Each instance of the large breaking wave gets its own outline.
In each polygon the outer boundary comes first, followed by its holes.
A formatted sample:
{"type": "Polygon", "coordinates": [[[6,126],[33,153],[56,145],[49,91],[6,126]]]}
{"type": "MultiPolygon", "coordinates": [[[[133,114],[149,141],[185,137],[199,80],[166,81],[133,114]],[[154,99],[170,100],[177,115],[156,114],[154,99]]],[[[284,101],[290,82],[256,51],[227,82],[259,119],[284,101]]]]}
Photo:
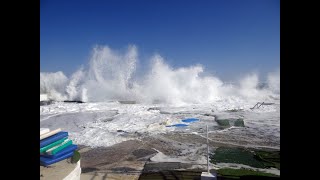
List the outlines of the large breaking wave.
{"type": "Polygon", "coordinates": [[[237,82],[232,84],[223,82],[217,77],[210,75],[204,75],[204,67],[200,65],[196,65],[176,68],[170,67],[160,55],[156,54],[150,59],[151,65],[147,71],[138,77],[137,73],[138,52],[136,47],[133,45],[128,47],[127,51],[123,53],[111,49],[107,46],[98,46],[93,49],[91,58],[87,66],[83,66],[69,77],[67,77],[61,72],[50,73],[46,72],[40,72],[40,93],[46,93],[51,99],[59,101],[66,100],[79,100],[87,102],[113,101],[116,100],[130,100],[139,102],[152,103],[158,102],[163,103],[193,103],[212,102],[225,99],[240,99],[248,101],[267,101],[275,98],[280,99],[280,70],[278,69],[274,72],[269,73],[266,84],[261,87],[258,75],[254,73],[250,73],[237,82]]]}

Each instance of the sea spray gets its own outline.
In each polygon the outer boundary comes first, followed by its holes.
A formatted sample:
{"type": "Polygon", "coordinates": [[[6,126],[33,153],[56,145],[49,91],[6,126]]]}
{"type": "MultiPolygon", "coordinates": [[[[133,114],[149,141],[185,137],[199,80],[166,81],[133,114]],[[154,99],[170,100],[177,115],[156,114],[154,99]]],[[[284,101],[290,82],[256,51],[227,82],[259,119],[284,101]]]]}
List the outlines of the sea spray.
{"type": "MultiPolygon", "coordinates": [[[[83,92],[81,92],[81,91],[83,87],[80,86],[82,86],[85,75],[85,72],[83,71],[83,67],[82,67],[72,75],[70,79],[69,83],[66,87],[66,91],[69,100],[74,100],[83,101],[83,96],[83,92]]],[[[85,94],[84,96],[86,96],[85,94]]]]}
{"type": "Polygon", "coordinates": [[[60,71],[58,72],[52,73],[40,72],[40,94],[48,94],[48,98],[51,99],[61,101],[59,100],[64,100],[67,98],[65,90],[66,86],[68,82],[68,78],[63,74],[64,73],[60,71]]]}
{"type": "Polygon", "coordinates": [[[269,73],[267,78],[268,86],[269,89],[276,94],[280,94],[280,69],[278,69],[274,72],[269,73]]]}
{"type": "Polygon", "coordinates": [[[150,71],[146,74],[146,79],[141,87],[144,88],[140,90],[144,96],[144,101],[160,101],[172,103],[200,103],[200,102],[216,100],[219,95],[219,88],[223,83],[218,79],[212,76],[201,77],[201,73],[203,72],[203,67],[199,65],[174,69],[169,66],[160,55],[155,55],[152,59],[152,67],[150,71]]]}
{"type": "Polygon", "coordinates": [[[124,55],[116,52],[112,50],[108,47],[97,46],[94,50],[87,69],[87,75],[82,86],[86,88],[89,101],[99,101],[114,100],[125,99],[129,98],[133,95],[130,89],[130,83],[132,75],[135,71],[135,68],[138,54],[135,46],[129,46],[127,51],[124,55]]]}
{"type": "Polygon", "coordinates": [[[280,89],[279,71],[274,72],[269,74],[267,78],[268,85],[262,88],[258,88],[259,78],[256,73],[249,73],[234,84],[228,84],[223,82],[217,77],[209,75],[204,75],[205,68],[201,65],[194,65],[187,67],[172,68],[165,61],[165,59],[158,54],[153,55],[150,60],[151,64],[150,68],[139,77],[135,76],[137,71],[138,53],[136,46],[130,45],[125,53],[113,50],[107,46],[97,46],[93,49],[91,57],[87,66],[82,67],[68,78],[62,72],[50,73],[40,72],[40,93],[46,93],[53,99],[58,100],[80,100],[86,102],[92,102],[116,100],[128,100],[149,103],[167,103],[180,104],[199,103],[221,101],[268,101],[272,97],[279,97],[280,89]]]}

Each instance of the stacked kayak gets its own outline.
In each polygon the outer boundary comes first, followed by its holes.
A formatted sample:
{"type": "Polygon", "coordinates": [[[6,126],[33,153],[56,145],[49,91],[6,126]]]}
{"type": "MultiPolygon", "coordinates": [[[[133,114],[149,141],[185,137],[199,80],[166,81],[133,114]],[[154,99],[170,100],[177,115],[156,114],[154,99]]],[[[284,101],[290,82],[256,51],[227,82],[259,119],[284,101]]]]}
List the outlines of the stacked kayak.
{"type": "Polygon", "coordinates": [[[74,152],[77,148],[77,145],[73,144],[72,140],[68,138],[68,132],[63,131],[59,128],[51,131],[47,128],[40,128],[40,165],[44,166],[48,166],[52,164],[56,163],[62,160],[69,158],[73,156],[74,152]]]}

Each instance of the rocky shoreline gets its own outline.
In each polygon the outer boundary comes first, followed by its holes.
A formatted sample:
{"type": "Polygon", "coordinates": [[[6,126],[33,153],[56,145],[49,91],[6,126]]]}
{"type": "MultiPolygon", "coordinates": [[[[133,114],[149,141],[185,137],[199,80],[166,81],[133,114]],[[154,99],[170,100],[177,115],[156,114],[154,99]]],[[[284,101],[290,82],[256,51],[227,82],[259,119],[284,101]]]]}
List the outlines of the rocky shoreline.
{"type": "MultiPolygon", "coordinates": [[[[104,177],[119,176],[123,177],[125,176],[130,179],[139,179],[140,176],[145,177],[150,173],[154,175],[158,172],[177,171],[194,172],[193,175],[198,176],[198,173],[202,171],[206,171],[206,145],[206,139],[199,135],[193,134],[169,133],[170,134],[165,134],[149,136],[143,136],[136,140],[131,140],[123,142],[107,147],[99,147],[93,148],[79,145],[79,151],[81,155],[81,160],[82,176],[86,177],[94,176],[104,177]],[[163,161],[157,161],[156,156],[161,155],[160,159],[163,161]]],[[[225,143],[217,141],[210,141],[209,146],[214,149],[221,147],[237,148],[246,146],[246,144],[242,145],[229,143],[225,143]]],[[[259,150],[273,150],[278,148],[264,148],[260,147],[259,150]]]]}

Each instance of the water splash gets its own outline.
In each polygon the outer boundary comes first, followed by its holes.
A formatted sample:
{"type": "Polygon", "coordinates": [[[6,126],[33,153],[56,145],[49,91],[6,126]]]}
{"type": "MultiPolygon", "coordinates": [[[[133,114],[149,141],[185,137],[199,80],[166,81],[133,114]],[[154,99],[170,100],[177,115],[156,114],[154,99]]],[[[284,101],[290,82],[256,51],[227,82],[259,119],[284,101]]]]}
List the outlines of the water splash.
{"type": "Polygon", "coordinates": [[[67,98],[66,94],[65,93],[65,89],[68,82],[68,78],[62,73],[64,72],[58,71],[60,72],[51,73],[41,72],[40,75],[40,94],[45,93],[43,94],[48,94],[50,99],[58,100],[63,100],[67,98]]]}
{"type": "Polygon", "coordinates": [[[259,78],[257,74],[251,73],[239,80],[238,84],[226,84],[217,77],[208,75],[204,75],[205,68],[200,65],[195,65],[187,67],[172,68],[166,63],[164,58],[157,54],[150,59],[151,65],[150,69],[139,77],[135,78],[134,76],[137,70],[138,54],[136,46],[130,45],[126,51],[122,53],[111,49],[107,46],[96,46],[93,50],[88,66],[81,68],[68,78],[61,72],[51,73],[40,73],[40,93],[47,93],[52,99],[59,100],[78,100],[94,102],[116,100],[133,100],[138,102],[155,103],[174,103],[179,104],[188,103],[193,103],[214,102],[223,100],[236,101],[242,100],[249,101],[265,101],[272,97],[280,95],[280,71],[273,72],[268,75],[267,87],[262,88],[258,88],[259,78]]]}

